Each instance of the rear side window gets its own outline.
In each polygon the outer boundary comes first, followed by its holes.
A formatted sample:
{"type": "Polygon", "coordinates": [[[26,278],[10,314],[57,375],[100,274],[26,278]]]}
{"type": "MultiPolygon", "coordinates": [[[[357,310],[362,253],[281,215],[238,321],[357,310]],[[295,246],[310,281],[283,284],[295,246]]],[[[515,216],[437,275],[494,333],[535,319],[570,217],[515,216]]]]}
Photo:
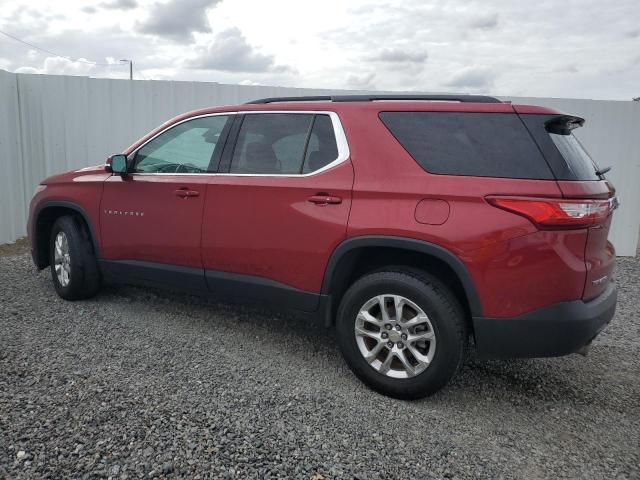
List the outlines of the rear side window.
{"type": "Polygon", "coordinates": [[[328,115],[316,115],[308,142],[302,173],[308,173],[321,169],[338,158],[338,149],[331,119],[328,115]]]}
{"type": "Polygon", "coordinates": [[[338,158],[338,151],[331,118],[325,114],[281,113],[262,113],[260,114],[245,114],[231,162],[230,173],[249,174],[294,174],[311,173],[324,167],[338,158]]]}
{"type": "Polygon", "coordinates": [[[598,180],[602,178],[597,172],[598,168],[586,150],[573,134],[573,130],[582,124],[583,120],[576,117],[564,115],[523,114],[521,117],[547,159],[555,175],[558,180],[576,180],[583,181],[598,180]]]}
{"type": "Polygon", "coordinates": [[[463,112],[382,112],[379,117],[393,135],[422,168],[431,173],[452,175],[533,179],[553,179],[553,176],[543,156],[520,119],[516,114],[463,112]]]}
{"type": "Polygon", "coordinates": [[[296,174],[301,172],[306,139],[313,118],[312,114],[248,114],[244,118],[235,149],[231,164],[230,173],[253,174],[296,174]]]}
{"type": "Polygon", "coordinates": [[[597,169],[593,161],[585,149],[575,137],[572,133],[564,134],[560,134],[550,133],[549,135],[560,153],[567,163],[568,168],[575,179],[580,180],[598,180],[599,178],[596,173],[597,169]]]}

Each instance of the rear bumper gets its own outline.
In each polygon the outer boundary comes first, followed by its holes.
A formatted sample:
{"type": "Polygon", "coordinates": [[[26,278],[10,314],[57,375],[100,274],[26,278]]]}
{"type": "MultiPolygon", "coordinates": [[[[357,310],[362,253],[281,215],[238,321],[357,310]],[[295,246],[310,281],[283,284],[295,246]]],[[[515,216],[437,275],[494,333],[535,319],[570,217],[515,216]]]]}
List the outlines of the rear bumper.
{"type": "Polygon", "coordinates": [[[617,289],[612,281],[605,291],[599,296],[587,302],[580,300],[555,304],[514,318],[492,318],[474,317],[473,321],[477,353],[479,357],[489,358],[544,357],[561,356],[576,352],[593,340],[614,316],[617,299],[617,289]]]}

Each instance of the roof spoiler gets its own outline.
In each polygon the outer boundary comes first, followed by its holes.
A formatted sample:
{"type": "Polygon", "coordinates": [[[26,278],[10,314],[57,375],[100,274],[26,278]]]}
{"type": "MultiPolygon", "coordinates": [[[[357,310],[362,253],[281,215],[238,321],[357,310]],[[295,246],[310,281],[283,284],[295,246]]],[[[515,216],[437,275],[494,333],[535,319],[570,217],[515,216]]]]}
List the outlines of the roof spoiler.
{"type": "Polygon", "coordinates": [[[584,125],[585,119],[577,116],[563,114],[555,116],[545,122],[545,129],[550,133],[565,135],[569,135],[571,131],[584,125]]]}

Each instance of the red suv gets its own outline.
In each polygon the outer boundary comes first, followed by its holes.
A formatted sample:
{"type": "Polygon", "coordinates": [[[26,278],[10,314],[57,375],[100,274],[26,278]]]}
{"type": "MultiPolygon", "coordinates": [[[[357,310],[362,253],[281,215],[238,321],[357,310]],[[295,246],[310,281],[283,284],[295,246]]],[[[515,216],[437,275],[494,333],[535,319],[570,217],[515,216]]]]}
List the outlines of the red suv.
{"type": "Polygon", "coordinates": [[[336,327],[341,351],[353,372],[374,390],[400,398],[418,398],[435,392],[446,384],[461,365],[470,339],[480,357],[554,357],[582,351],[615,315],[616,291],[612,278],[615,256],[607,237],[616,201],[613,188],[572,133],[585,120],[544,107],[517,105],[484,96],[379,96],[269,98],[238,106],[203,109],[170,120],[103,165],[55,176],[43,181],[31,202],[29,228],[34,262],[40,270],[50,265],[56,291],[67,300],[83,299],[96,294],[103,280],[171,287],[212,295],[221,301],[266,304],[304,312],[336,327]]]}

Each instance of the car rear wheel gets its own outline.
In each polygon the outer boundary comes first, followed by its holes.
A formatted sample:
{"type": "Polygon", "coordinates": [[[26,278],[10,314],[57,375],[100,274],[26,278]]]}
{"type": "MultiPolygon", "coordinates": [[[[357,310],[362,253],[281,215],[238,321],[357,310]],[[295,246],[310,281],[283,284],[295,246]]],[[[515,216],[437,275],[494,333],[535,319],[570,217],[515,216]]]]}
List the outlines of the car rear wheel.
{"type": "Polygon", "coordinates": [[[453,294],[437,279],[425,273],[406,270],[376,272],[365,276],[353,284],[344,295],[338,311],[337,321],[338,341],[344,357],[352,371],[367,385],[380,393],[397,398],[412,399],[424,397],[434,393],[448,383],[462,364],[467,346],[467,330],[463,310],[453,294]]]}
{"type": "Polygon", "coordinates": [[[100,287],[101,279],[92,243],[84,223],[74,216],[61,216],[54,224],[51,232],[50,245],[50,265],[54,287],[59,296],[68,300],[75,300],[88,298],[95,295],[100,287]]]}

